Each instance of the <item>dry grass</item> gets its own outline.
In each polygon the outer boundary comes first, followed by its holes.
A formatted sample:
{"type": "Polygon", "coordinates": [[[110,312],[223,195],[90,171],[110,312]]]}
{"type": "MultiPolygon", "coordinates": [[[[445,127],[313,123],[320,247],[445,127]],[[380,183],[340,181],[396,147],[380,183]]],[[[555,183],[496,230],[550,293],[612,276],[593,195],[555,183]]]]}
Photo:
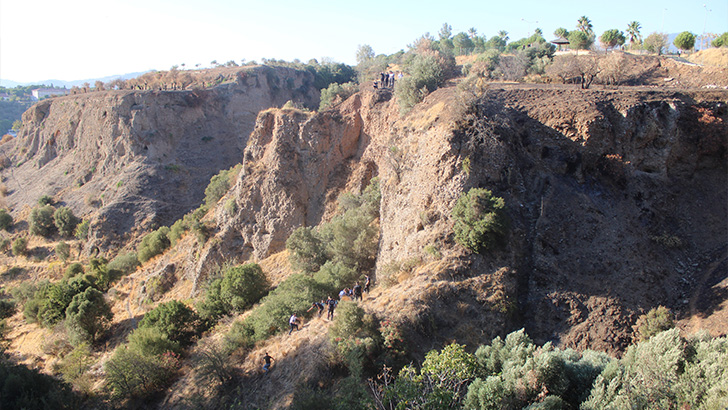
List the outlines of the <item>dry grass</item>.
{"type": "Polygon", "coordinates": [[[728,69],[728,48],[724,47],[719,48],[711,48],[704,50],[702,50],[689,56],[688,60],[694,63],[699,64],[728,69]]]}

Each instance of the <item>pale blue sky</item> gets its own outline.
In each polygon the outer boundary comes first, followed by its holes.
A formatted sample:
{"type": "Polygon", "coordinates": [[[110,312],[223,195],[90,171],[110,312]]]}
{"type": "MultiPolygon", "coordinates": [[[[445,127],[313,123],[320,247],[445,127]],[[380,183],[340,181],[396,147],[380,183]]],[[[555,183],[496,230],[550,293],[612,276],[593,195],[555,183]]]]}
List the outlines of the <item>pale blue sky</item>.
{"type": "Polygon", "coordinates": [[[579,17],[585,15],[591,19],[597,35],[610,28],[625,30],[630,20],[641,22],[643,36],[655,31],[674,33],[687,30],[696,34],[728,32],[728,0],[691,1],[687,0],[651,1],[629,0],[593,1],[450,1],[376,0],[352,2],[341,0],[310,1],[298,0],[247,1],[209,0],[0,0],[0,79],[28,82],[52,79],[71,81],[154,69],[163,70],[185,63],[189,69],[198,64],[205,68],[213,60],[220,62],[272,58],[288,60],[326,57],[354,65],[357,45],[369,43],[377,53],[390,54],[402,49],[427,31],[435,36],[445,21],[453,27],[453,34],[473,28],[490,38],[500,30],[508,30],[511,40],[523,38],[539,26],[549,40],[557,27],[573,29],[579,17]]]}

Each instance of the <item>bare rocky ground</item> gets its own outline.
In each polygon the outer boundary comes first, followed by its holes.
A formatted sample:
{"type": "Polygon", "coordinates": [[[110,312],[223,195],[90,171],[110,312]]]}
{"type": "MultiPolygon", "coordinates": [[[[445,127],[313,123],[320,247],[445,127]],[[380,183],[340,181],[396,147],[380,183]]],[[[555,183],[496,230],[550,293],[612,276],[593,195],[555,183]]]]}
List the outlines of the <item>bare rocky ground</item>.
{"type": "MultiPolygon", "coordinates": [[[[679,70],[693,70],[659,59],[652,86],[594,86],[589,91],[558,84],[490,84],[478,100],[457,90],[456,82],[433,93],[406,115],[400,114],[395,98],[386,90],[365,90],[330,110],[315,114],[296,110],[269,110],[250,123],[242,120],[239,85],[204,91],[204,104],[188,106],[194,92],[111,92],[97,96],[70,96],[34,108],[26,114],[28,126],[14,145],[1,147],[14,165],[2,171],[10,194],[4,199],[21,221],[41,194],[52,194],[84,217],[98,217],[94,239],[110,257],[122,244],[135,242],[143,230],[126,232],[124,226],[169,223],[200,203],[205,178],[175,176],[173,164],[203,164],[207,156],[225,158],[208,166],[219,169],[243,162],[243,171],[233,187],[206,219],[214,228],[212,240],[200,249],[190,237],[119,282],[109,299],[114,305],[114,333],[97,357],[102,361],[121,343],[138,318],[160,301],[193,298],[209,270],[225,261],[258,260],[275,284],[291,273],[283,247],[288,234],[303,223],[312,226],[331,217],[338,194],[362,189],[374,175],[380,178],[382,196],[376,289],[362,305],[370,312],[405,325],[414,358],[451,340],[474,346],[523,326],[537,342],[620,354],[632,340],[636,317],[659,304],[672,308],[686,333],[706,329],[715,335],[725,334],[728,220],[728,91],[688,87],[679,70]],[[471,254],[453,242],[451,208],[458,196],[471,187],[486,187],[506,200],[512,229],[503,247],[483,255],[471,254]],[[215,130],[215,138],[227,138],[210,154],[195,127],[215,130]],[[157,276],[170,282],[169,292],[152,296],[143,284],[157,276]],[[106,194],[100,208],[85,200],[91,186],[106,194]],[[680,80],[681,88],[656,87],[666,74],[680,80]],[[160,202],[174,203],[177,210],[162,218],[160,202]],[[72,184],[95,164],[97,168],[83,185],[72,184]],[[233,199],[240,211],[231,216],[222,205],[233,199]],[[438,250],[439,259],[425,251],[428,246],[438,250]],[[390,269],[394,262],[408,269],[390,269]]],[[[325,323],[314,321],[293,337],[277,337],[259,346],[238,364],[248,386],[241,394],[283,409],[291,396],[276,394],[320,373],[321,362],[302,363],[308,357],[325,358],[325,323]],[[256,374],[260,353],[267,350],[285,358],[268,381],[256,374]]],[[[21,313],[12,318],[11,349],[19,360],[50,369],[52,358],[41,345],[53,332],[24,323],[21,313]]],[[[20,277],[2,279],[10,287],[22,280],[59,279],[63,272],[52,254],[53,245],[39,240],[33,243],[55,266],[3,256],[5,267],[26,266],[20,277]]],[[[166,408],[188,408],[192,397],[206,393],[187,372],[164,401],[166,408]]],[[[713,84],[726,76],[707,77],[694,87],[713,84]]]]}

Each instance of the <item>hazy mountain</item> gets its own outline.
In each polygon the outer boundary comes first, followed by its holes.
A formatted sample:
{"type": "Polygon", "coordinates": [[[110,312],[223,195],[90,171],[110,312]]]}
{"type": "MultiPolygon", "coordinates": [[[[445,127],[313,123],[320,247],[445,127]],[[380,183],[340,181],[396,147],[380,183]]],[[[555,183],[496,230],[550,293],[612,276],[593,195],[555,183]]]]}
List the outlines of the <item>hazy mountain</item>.
{"type": "Polygon", "coordinates": [[[50,86],[52,85],[56,87],[65,87],[69,88],[75,86],[80,86],[86,83],[93,85],[97,81],[108,82],[117,78],[128,79],[134,78],[153,70],[148,70],[146,71],[129,73],[118,75],[114,75],[98,78],[66,81],[55,79],[51,79],[39,81],[27,82],[20,82],[4,79],[0,79],[0,86],[11,88],[18,86],[34,85],[39,84],[50,86]]]}

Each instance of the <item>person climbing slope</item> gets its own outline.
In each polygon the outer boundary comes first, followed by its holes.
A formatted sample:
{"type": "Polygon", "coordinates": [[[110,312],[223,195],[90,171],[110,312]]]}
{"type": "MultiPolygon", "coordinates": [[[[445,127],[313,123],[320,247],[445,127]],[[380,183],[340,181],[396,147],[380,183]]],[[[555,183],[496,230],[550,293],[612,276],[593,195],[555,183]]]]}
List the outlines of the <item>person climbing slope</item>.
{"type": "Polygon", "coordinates": [[[265,356],[263,358],[264,366],[263,364],[263,369],[266,374],[270,368],[271,364],[271,363],[274,359],[267,353],[269,352],[265,352],[265,356]]]}
{"type": "Polygon", "coordinates": [[[290,327],[289,334],[290,335],[291,334],[294,328],[298,331],[299,320],[295,313],[290,317],[289,322],[290,327]]]}

